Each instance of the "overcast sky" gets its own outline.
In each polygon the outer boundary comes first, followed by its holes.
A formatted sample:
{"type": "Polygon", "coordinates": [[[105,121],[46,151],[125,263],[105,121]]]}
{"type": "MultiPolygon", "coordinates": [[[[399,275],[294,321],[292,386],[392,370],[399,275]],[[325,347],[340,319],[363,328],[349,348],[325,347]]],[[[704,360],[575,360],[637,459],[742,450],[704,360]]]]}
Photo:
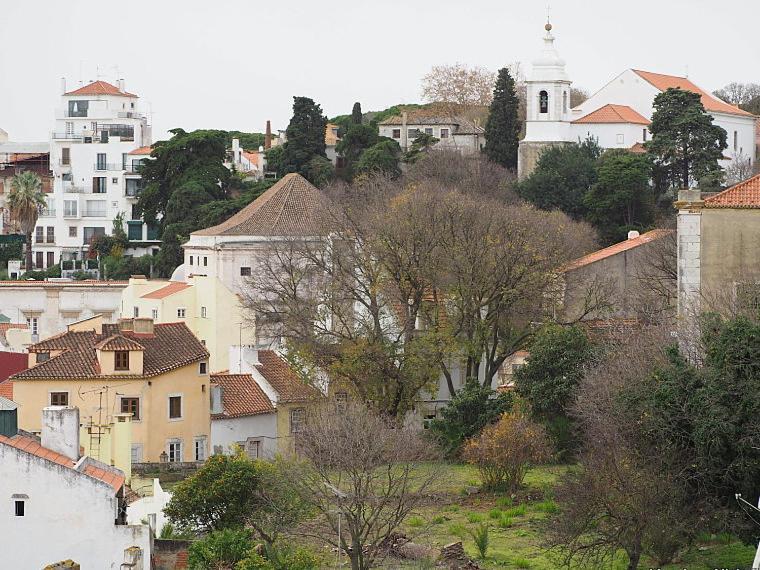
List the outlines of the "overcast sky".
{"type": "MultiPolygon", "coordinates": [[[[433,65],[459,62],[494,69],[518,60],[527,65],[540,52],[547,2],[532,0],[162,0],[118,2],[111,0],[61,0],[3,1],[0,21],[0,126],[18,141],[47,140],[60,94],[60,78],[65,75],[70,89],[98,77],[115,83],[118,74],[125,79],[127,90],[140,96],[143,107],[152,111],[155,139],[163,138],[170,127],[263,131],[268,118],[275,129],[287,127],[294,95],[308,96],[320,103],[328,116],[349,113],[354,101],[361,101],[363,110],[379,110],[394,104],[420,101],[420,79],[433,65]]],[[[757,36],[760,8],[759,0],[552,0],[551,13],[557,48],[575,85],[594,92],[615,75],[629,67],[689,77],[703,88],[714,90],[731,81],[760,82],[760,42],[757,36]]]]}

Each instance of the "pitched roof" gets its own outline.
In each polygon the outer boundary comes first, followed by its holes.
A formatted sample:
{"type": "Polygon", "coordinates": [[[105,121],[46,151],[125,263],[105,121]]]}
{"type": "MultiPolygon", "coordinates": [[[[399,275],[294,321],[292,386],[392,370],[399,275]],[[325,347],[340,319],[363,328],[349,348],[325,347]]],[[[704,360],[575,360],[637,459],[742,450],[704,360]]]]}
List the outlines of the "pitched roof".
{"type": "Polygon", "coordinates": [[[150,146],[144,146],[135,149],[129,152],[128,155],[150,155],[152,151],[152,147],[150,146]]]}
{"type": "Polygon", "coordinates": [[[627,123],[649,125],[650,121],[639,113],[630,107],[625,105],[607,104],[572,122],[573,123],[627,123]]]}
{"type": "Polygon", "coordinates": [[[191,287],[192,286],[184,282],[172,281],[165,286],[141,296],[141,298],[148,299],[162,299],[191,287]]]}
{"type": "Polygon", "coordinates": [[[220,373],[211,375],[211,381],[222,387],[222,395],[223,413],[211,415],[213,419],[222,419],[256,415],[276,412],[274,405],[250,374],[238,374],[220,373]]]}
{"type": "Polygon", "coordinates": [[[647,152],[646,147],[642,144],[644,143],[637,142],[632,145],[628,150],[633,153],[639,154],[643,154],[647,152]]]}
{"type": "Polygon", "coordinates": [[[256,368],[279,395],[279,401],[284,403],[306,401],[316,398],[319,394],[317,390],[301,381],[287,362],[272,350],[258,350],[259,364],[256,368]]]}
{"type": "Polygon", "coordinates": [[[618,254],[641,246],[661,238],[674,232],[674,230],[660,229],[655,229],[640,235],[640,236],[623,241],[603,249],[593,252],[571,262],[564,266],[562,272],[571,271],[583,267],[618,254]]]}
{"type": "Polygon", "coordinates": [[[115,334],[104,339],[96,344],[94,348],[103,351],[144,351],[144,347],[139,343],[120,334],[115,334]]]}
{"type": "Polygon", "coordinates": [[[702,104],[707,111],[746,116],[751,117],[752,114],[719,99],[713,95],[705,91],[689,80],[688,78],[661,74],[633,69],[632,71],[661,91],[665,91],[670,88],[678,88],[700,94],[702,104]]]}
{"type": "Polygon", "coordinates": [[[209,358],[209,352],[185,325],[185,323],[154,323],[154,335],[149,335],[119,330],[118,324],[104,324],[100,336],[91,330],[78,332],[68,331],[44,340],[29,347],[29,352],[38,352],[61,351],[59,354],[11,377],[15,381],[42,379],[94,379],[113,378],[118,375],[102,376],[97,358],[96,346],[104,340],[110,341],[114,335],[124,337],[125,341],[133,341],[143,347],[143,377],[151,377],[209,358]]]}
{"type": "Polygon", "coordinates": [[[190,235],[212,236],[223,235],[252,236],[308,236],[321,235],[330,221],[325,197],[320,191],[299,174],[292,173],[286,175],[268,190],[238,213],[219,225],[194,232],[190,235]]]}
{"type": "Polygon", "coordinates": [[[65,96],[84,95],[108,95],[132,97],[138,97],[137,95],[123,91],[120,91],[119,88],[107,82],[100,80],[98,80],[75,90],[64,93],[65,96]]]}
{"type": "Polygon", "coordinates": [[[760,173],[719,193],[704,200],[704,208],[760,208],[760,173]]]}
{"type": "Polygon", "coordinates": [[[0,435],[0,444],[4,444],[41,458],[84,474],[90,477],[101,481],[107,484],[117,491],[124,485],[125,478],[123,473],[117,474],[97,466],[100,462],[92,460],[85,462],[80,470],[76,467],[77,463],[70,458],[54,451],[44,447],[35,439],[30,437],[19,435],[8,437],[0,435]]]}
{"type": "Polygon", "coordinates": [[[0,410],[14,410],[18,408],[18,405],[10,399],[0,396],[0,410]]]}
{"type": "MultiPolygon", "coordinates": [[[[406,126],[439,125],[452,125],[456,128],[453,134],[485,134],[485,129],[463,117],[454,115],[445,115],[437,114],[429,110],[422,110],[414,112],[407,112],[406,126]]],[[[394,115],[380,122],[379,125],[399,126],[403,125],[403,117],[400,115],[394,115]]]]}

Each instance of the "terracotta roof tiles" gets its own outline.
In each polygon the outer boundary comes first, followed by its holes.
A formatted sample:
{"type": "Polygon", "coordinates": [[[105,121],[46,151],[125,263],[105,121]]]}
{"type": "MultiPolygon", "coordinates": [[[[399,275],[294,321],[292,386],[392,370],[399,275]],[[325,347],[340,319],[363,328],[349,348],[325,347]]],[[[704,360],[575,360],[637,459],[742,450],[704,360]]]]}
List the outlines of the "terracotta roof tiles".
{"type": "MultiPolygon", "coordinates": [[[[13,381],[22,381],[40,379],[96,379],[103,378],[97,361],[96,346],[103,341],[115,335],[119,335],[137,343],[143,347],[143,377],[156,376],[177,368],[207,359],[209,355],[208,351],[186,326],[182,322],[154,324],[154,335],[138,334],[128,331],[119,331],[119,324],[104,324],[101,336],[92,331],[68,331],[35,344],[29,347],[30,352],[62,351],[51,358],[12,376],[13,381]]],[[[108,376],[112,378],[118,375],[108,376]]]]}
{"type": "Polygon", "coordinates": [[[105,81],[99,80],[74,90],[64,93],[65,96],[92,95],[106,95],[132,97],[136,98],[138,96],[134,94],[119,90],[119,88],[105,81]]]}
{"type": "Polygon", "coordinates": [[[277,392],[282,403],[306,401],[316,398],[320,395],[315,388],[306,384],[297,376],[288,363],[272,350],[258,350],[258,357],[260,364],[255,367],[277,392]]]}
{"type": "Polygon", "coordinates": [[[220,373],[211,375],[211,381],[222,387],[222,395],[223,413],[213,415],[212,419],[222,419],[249,416],[276,412],[274,405],[250,374],[238,374],[220,373]]]}
{"type": "Polygon", "coordinates": [[[576,124],[597,123],[627,123],[634,124],[649,125],[650,121],[632,108],[628,106],[624,105],[607,104],[572,122],[576,124]]]}
{"type": "Polygon", "coordinates": [[[708,111],[752,117],[753,115],[735,106],[725,102],[705,91],[692,82],[688,78],[661,74],[634,69],[632,71],[661,91],[665,91],[670,88],[678,88],[700,94],[703,106],[708,111]]]}
{"type": "Polygon", "coordinates": [[[634,238],[628,239],[603,249],[593,252],[571,262],[562,268],[563,272],[571,271],[579,268],[641,246],[666,236],[672,234],[674,230],[656,229],[634,238]]]}
{"type": "Polygon", "coordinates": [[[719,193],[704,200],[704,208],[744,208],[749,209],[756,208],[760,208],[760,174],[735,185],[719,193]]]}
{"type": "Polygon", "coordinates": [[[266,236],[307,236],[322,235],[329,223],[329,217],[326,199],[322,193],[299,174],[292,173],[286,175],[268,190],[242,210],[219,225],[193,232],[192,235],[211,236],[227,235],[266,236]]]}
{"type": "Polygon", "coordinates": [[[152,151],[152,147],[150,146],[144,146],[133,150],[128,153],[128,155],[150,155],[152,151]]]}
{"type": "Polygon", "coordinates": [[[115,334],[104,339],[96,344],[94,348],[103,351],[144,351],[144,347],[136,341],[119,334],[115,334]]]}
{"type": "Polygon", "coordinates": [[[162,299],[191,287],[189,284],[177,281],[173,281],[161,288],[160,288],[141,296],[141,298],[148,299],[162,299]]]}

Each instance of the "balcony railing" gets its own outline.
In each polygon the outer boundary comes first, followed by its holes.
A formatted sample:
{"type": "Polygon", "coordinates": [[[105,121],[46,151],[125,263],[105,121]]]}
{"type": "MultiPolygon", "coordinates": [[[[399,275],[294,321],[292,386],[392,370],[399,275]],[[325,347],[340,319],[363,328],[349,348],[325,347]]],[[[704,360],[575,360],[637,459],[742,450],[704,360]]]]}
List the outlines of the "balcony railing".
{"type": "Polygon", "coordinates": [[[55,217],[56,215],[56,210],[54,209],[49,209],[45,208],[39,213],[39,217],[55,217]]]}
{"type": "Polygon", "coordinates": [[[53,132],[51,137],[56,140],[81,140],[84,138],[82,135],[78,135],[72,132],[65,132],[61,133],[53,132]]]}
{"type": "Polygon", "coordinates": [[[142,187],[136,188],[127,187],[125,190],[125,196],[130,197],[139,197],[144,189],[142,187]]]}
{"type": "Polygon", "coordinates": [[[94,170],[99,171],[121,171],[124,169],[122,164],[118,163],[96,163],[94,166],[94,170]]]}
{"type": "Polygon", "coordinates": [[[139,163],[137,164],[125,164],[123,168],[124,171],[128,174],[139,174],[141,169],[143,165],[139,163]]]}
{"type": "Polygon", "coordinates": [[[88,193],[92,191],[92,189],[88,187],[75,185],[65,185],[63,188],[64,193],[75,193],[79,194],[84,193],[88,193]]]}
{"type": "Polygon", "coordinates": [[[106,210],[84,210],[82,214],[82,217],[106,217],[107,213],[106,214],[106,210]]]}

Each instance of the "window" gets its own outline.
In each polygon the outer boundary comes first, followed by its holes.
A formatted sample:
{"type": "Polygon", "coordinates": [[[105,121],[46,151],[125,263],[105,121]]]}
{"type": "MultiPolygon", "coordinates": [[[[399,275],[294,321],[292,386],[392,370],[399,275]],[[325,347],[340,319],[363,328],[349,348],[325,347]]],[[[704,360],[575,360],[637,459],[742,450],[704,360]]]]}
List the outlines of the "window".
{"type": "Polygon", "coordinates": [[[396,139],[400,139],[401,135],[401,129],[393,129],[392,132],[392,138],[396,139]]]}
{"type": "Polygon", "coordinates": [[[177,311],[177,318],[185,318],[186,313],[186,309],[184,308],[178,308],[177,311]]]}
{"type": "Polygon", "coordinates": [[[46,229],[46,239],[47,243],[55,243],[55,230],[54,226],[48,226],[46,229]]]}
{"type": "Polygon", "coordinates": [[[302,408],[297,408],[290,411],[290,433],[292,434],[299,433],[303,428],[305,421],[305,410],[302,408]]]}
{"type": "Polygon", "coordinates": [[[64,200],[64,217],[76,217],[78,208],[78,202],[74,200],[64,200]]]}
{"type": "Polygon", "coordinates": [[[38,363],[46,361],[50,359],[50,353],[48,352],[38,352],[36,358],[36,362],[38,363]]]}
{"type": "Polygon", "coordinates": [[[141,241],[143,232],[143,225],[141,221],[131,221],[127,223],[128,227],[128,239],[131,241],[141,241]]]}
{"type": "Polygon", "coordinates": [[[142,444],[132,444],[131,449],[131,461],[133,464],[142,462],[142,453],[143,449],[142,444]]]}
{"type": "Polygon", "coordinates": [[[106,177],[93,177],[92,182],[92,189],[93,193],[106,193],[106,177]]]}
{"type": "Polygon", "coordinates": [[[348,397],[348,393],[344,391],[339,391],[341,392],[336,392],[335,396],[336,406],[337,411],[341,412],[345,412],[347,407],[348,397]]]}
{"type": "Polygon", "coordinates": [[[44,262],[44,257],[43,252],[36,252],[35,255],[35,267],[39,269],[43,268],[44,262]]]}
{"type": "Polygon", "coordinates": [[[65,147],[60,150],[62,150],[61,163],[63,165],[70,165],[70,148],[66,147],[65,147]]]}
{"type": "MultiPolygon", "coordinates": [[[[87,113],[89,104],[89,100],[77,100],[73,101],[68,101],[68,117],[87,117],[87,113]]],[[[72,131],[73,129],[73,122],[72,125],[72,131]]]]}
{"type": "Polygon", "coordinates": [[[426,135],[428,135],[432,136],[433,134],[433,128],[424,128],[424,131],[426,135]]]}
{"type": "Polygon", "coordinates": [[[249,438],[245,443],[244,448],[247,456],[252,459],[256,459],[260,457],[261,445],[261,441],[249,438]]]}
{"type": "Polygon", "coordinates": [[[199,374],[203,375],[207,374],[207,362],[200,362],[199,365],[199,374]]]}
{"type": "Polygon", "coordinates": [[[207,307],[203,306],[201,308],[201,318],[207,318],[207,307]]]}
{"type": "Polygon", "coordinates": [[[21,500],[15,500],[14,505],[14,512],[16,517],[21,517],[25,516],[25,501],[21,500]]]}
{"type": "Polygon", "coordinates": [[[548,95],[547,91],[543,90],[539,92],[539,113],[543,114],[548,113],[548,95]]]}
{"type": "Polygon", "coordinates": [[[125,181],[125,194],[132,197],[139,196],[143,188],[143,183],[142,179],[128,178],[125,181]]]}
{"type": "Polygon", "coordinates": [[[206,256],[204,256],[203,259],[203,266],[205,267],[207,266],[207,262],[208,260],[206,256]]]}
{"type": "Polygon", "coordinates": [[[182,462],[182,445],[181,441],[170,441],[168,444],[168,462],[182,462]]]}
{"type": "Polygon", "coordinates": [[[645,127],[643,130],[642,128],[642,134],[643,142],[645,142],[647,141],[648,131],[645,127]]]}
{"type": "Polygon", "coordinates": [[[189,257],[189,265],[193,266],[193,257],[191,254],[189,257]]]}
{"type": "Polygon", "coordinates": [[[115,351],[115,370],[124,371],[129,370],[129,351],[115,351]]]}
{"type": "Polygon", "coordinates": [[[105,227],[84,227],[83,234],[83,240],[85,244],[89,244],[95,237],[105,235],[105,227]]]}
{"type": "Polygon", "coordinates": [[[35,228],[35,242],[38,243],[43,243],[44,241],[44,227],[40,226],[39,226],[35,228]]]}
{"type": "Polygon", "coordinates": [[[47,252],[46,255],[47,267],[51,267],[55,265],[55,253],[53,252],[47,252]]]}
{"type": "Polygon", "coordinates": [[[182,419],[182,397],[178,395],[174,396],[169,396],[168,402],[169,410],[169,419],[182,419]]]}
{"type": "Polygon", "coordinates": [[[121,413],[132,413],[132,420],[140,420],[140,408],[139,403],[140,401],[138,397],[121,397],[120,404],[121,413]]]}
{"type": "Polygon", "coordinates": [[[194,455],[195,461],[205,461],[206,457],[206,436],[201,436],[194,439],[194,455]]]}
{"type": "Polygon", "coordinates": [[[617,134],[616,137],[616,143],[620,145],[624,144],[624,134],[617,134]]]}
{"type": "Polygon", "coordinates": [[[441,128],[440,131],[440,137],[441,139],[448,138],[449,136],[449,129],[447,128],[441,128]]]}
{"type": "Polygon", "coordinates": [[[96,170],[105,170],[107,169],[106,164],[107,166],[106,154],[104,153],[97,153],[96,158],[96,170]]]}
{"type": "Polygon", "coordinates": [[[734,130],[736,131],[733,131],[733,148],[734,152],[736,152],[738,147],[738,131],[734,130]]]}
{"type": "Polygon", "coordinates": [[[158,309],[155,309],[155,308],[151,310],[151,315],[153,320],[157,320],[158,318],[158,309]]]}
{"type": "Polygon", "coordinates": [[[251,274],[251,267],[241,267],[240,270],[240,275],[243,276],[250,276],[251,274]]]}
{"type": "Polygon", "coordinates": [[[27,317],[26,320],[27,325],[30,330],[32,335],[34,336],[38,335],[38,317],[27,317]]]}
{"type": "Polygon", "coordinates": [[[77,227],[75,226],[69,226],[68,229],[68,235],[71,239],[71,237],[76,238],[77,236],[77,227]]]}
{"type": "Polygon", "coordinates": [[[133,308],[133,317],[135,318],[139,317],[139,307],[135,306],[133,308]]]}
{"type": "Polygon", "coordinates": [[[414,139],[418,137],[420,133],[419,129],[411,128],[407,131],[408,138],[413,139],[414,139]]]}
{"type": "Polygon", "coordinates": [[[69,396],[68,392],[50,392],[50,406],[68,406],[69,402],[69,396]]]}
{"type": "Polygon", "coordinates": [[[85,208],[84,216],[89,217],[105,217],[107,209],[107,202],[104,200],[87,200],[85,208]]]}

